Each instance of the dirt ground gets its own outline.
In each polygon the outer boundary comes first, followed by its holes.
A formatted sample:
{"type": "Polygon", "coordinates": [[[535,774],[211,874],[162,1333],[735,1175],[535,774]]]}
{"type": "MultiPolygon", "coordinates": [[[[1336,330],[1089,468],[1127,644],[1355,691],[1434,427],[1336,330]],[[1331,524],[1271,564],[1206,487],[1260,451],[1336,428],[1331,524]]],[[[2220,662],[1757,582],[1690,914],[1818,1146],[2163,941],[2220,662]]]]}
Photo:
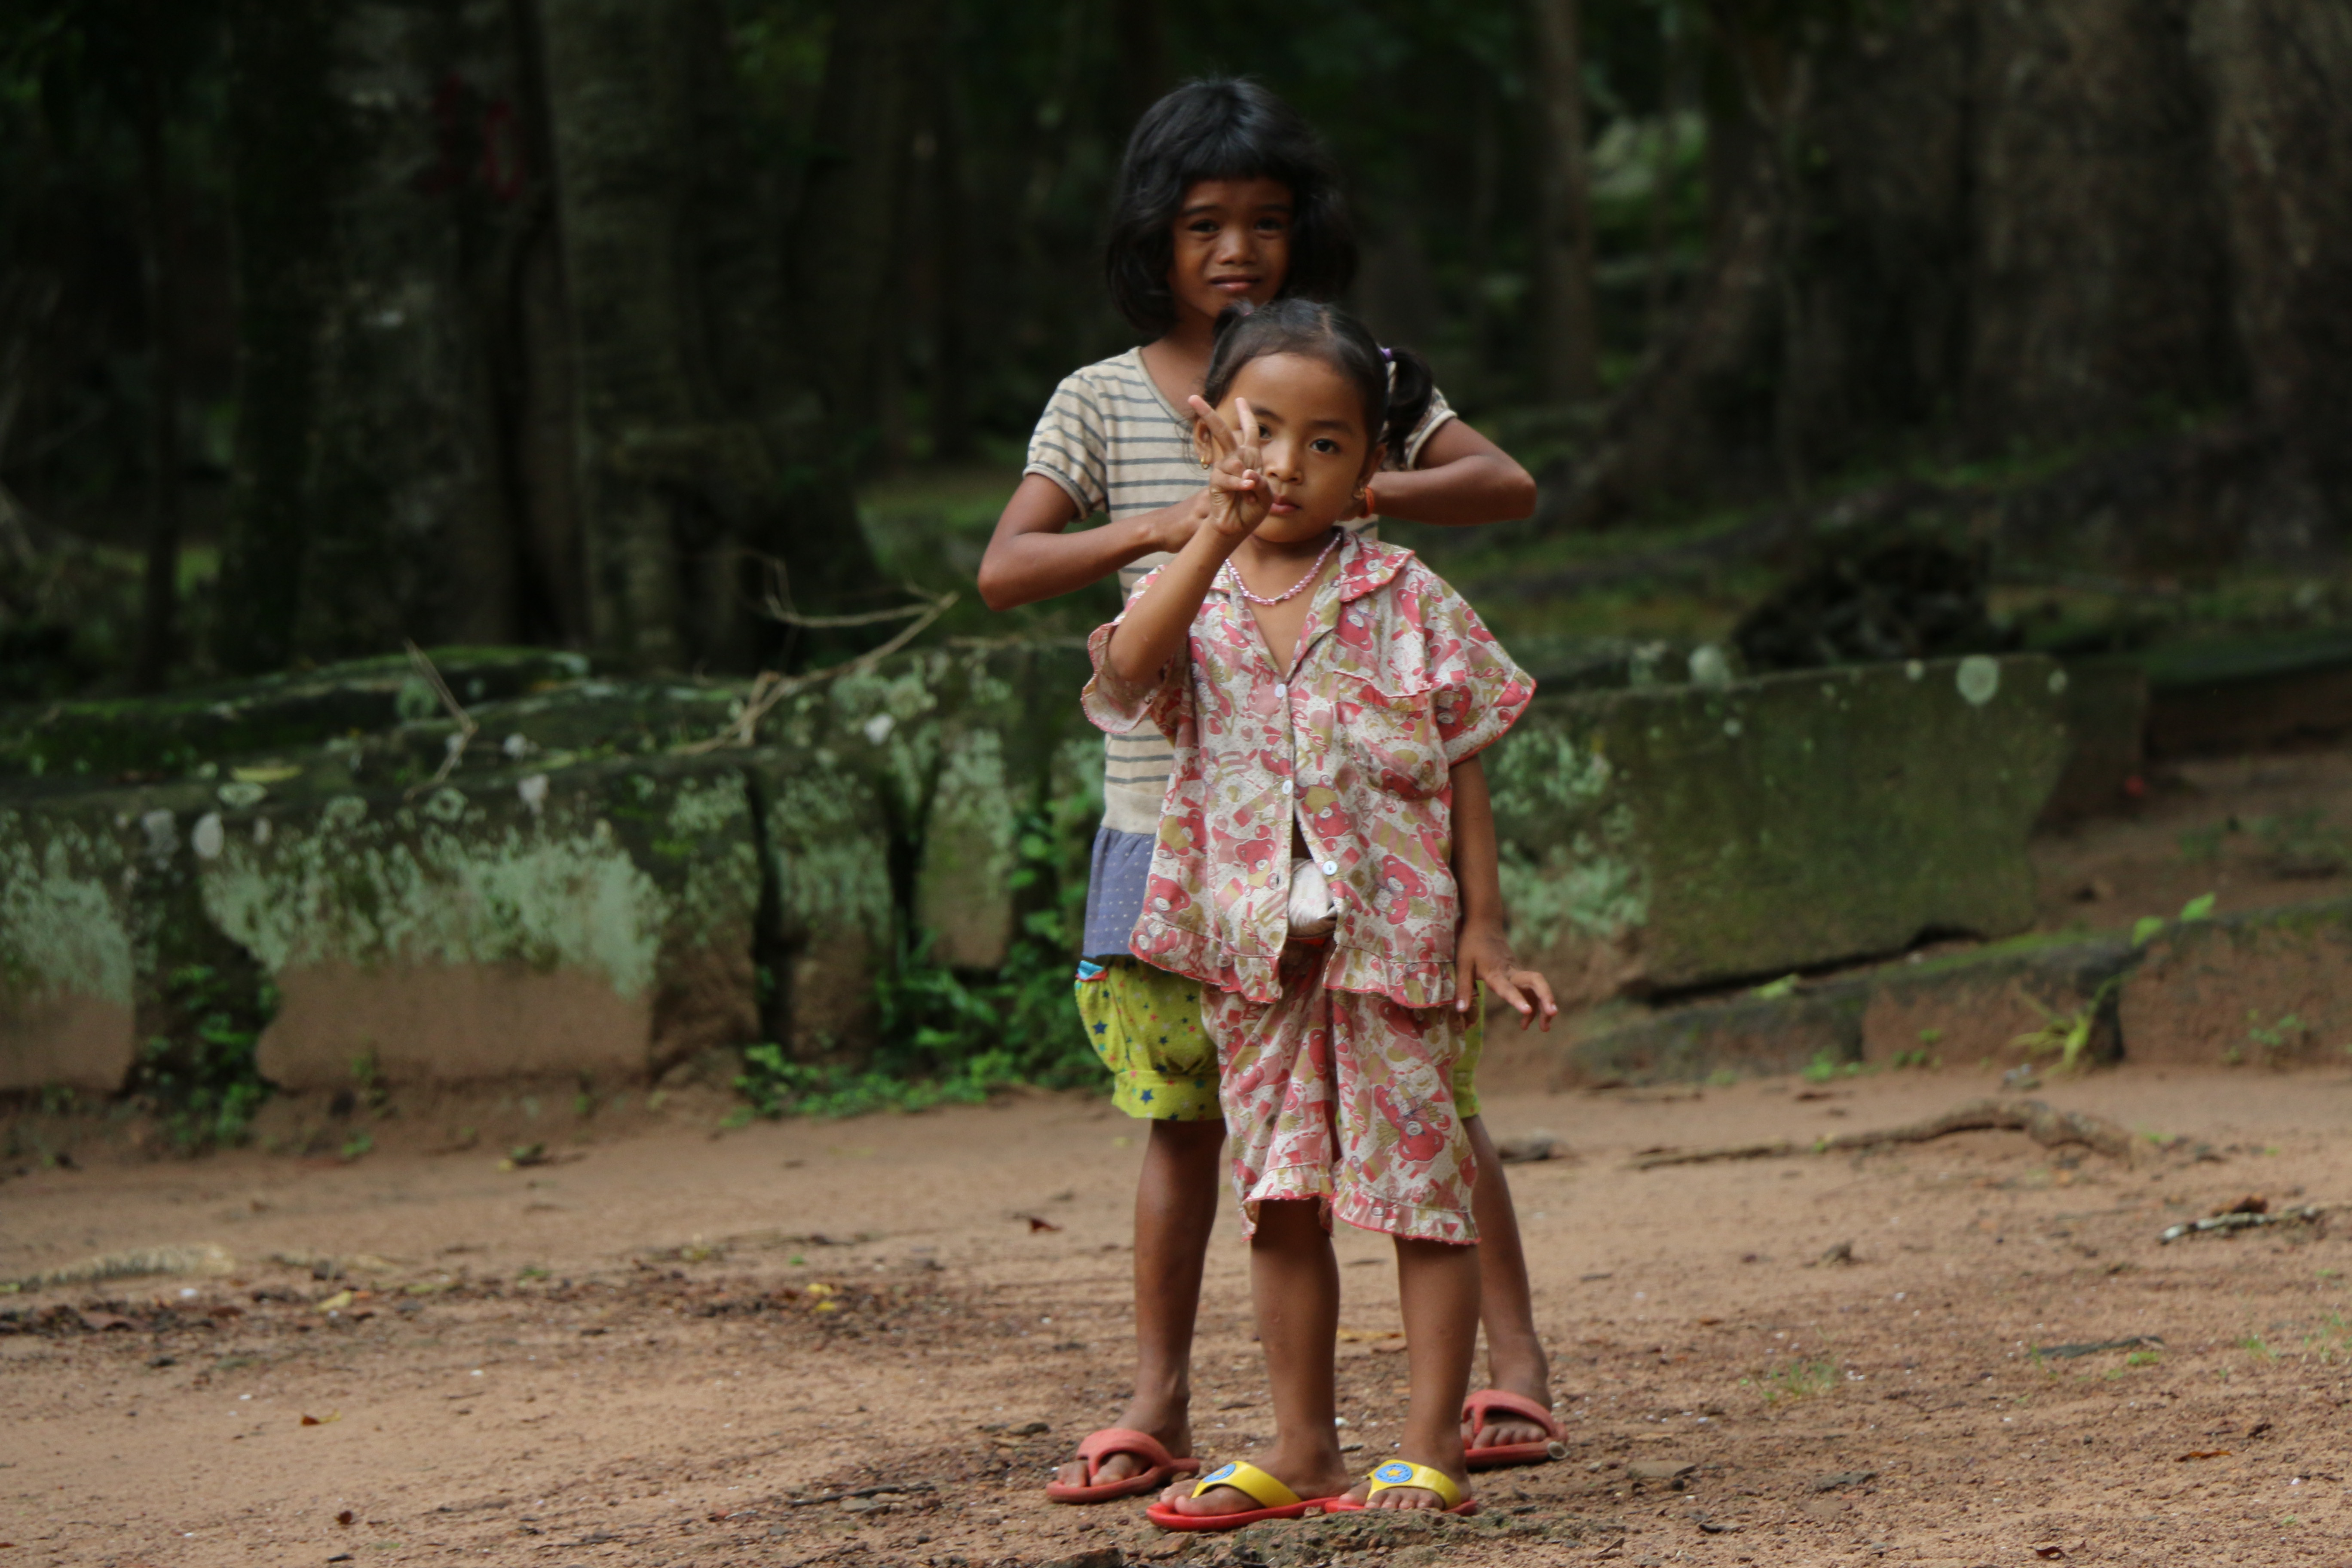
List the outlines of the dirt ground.
{"type": "MultiPolygon", "coordinates": [[[[929,1114],[711,1131],[706,1106],[552,1143],[562,1162],[502,1171],[490,1149],[434,1153],[420,1134],[347,1163],[254,1153],[13,1173],[0,1185],[0,1279],[128,1248],[216,1242],[234,1270],[0,1296],[0,1565],[305,1563],[725,1564],[1226,1562],[2004,1564],[2341,1562],[2352,1522],[2342,1430],[2352,1353],[2352,1217],[2158,1246],[2160,1230],[2255,1192],[2279,1204],[2352,1199],[2352,1077],[2124,1069],[2051,1086],[2044,1097],[2163,1139],[2133,1166],[1989,1131],[1874,1155],[1631,1170],[1636,1151],[1895,1124],[1988,1090],[1987,1078],[1960,1070],[1493,1100],[1497,1133],[1554,1132],[1570,1156],[1513,1167],[1571,1444],[1567,1460],[1484,1479],[1485,1518],[1375,1537],[1365,1525],[1262,1526],[1246,1539],[1160,1536],[1135,1504],[1055,1508],[1038,1490],[1048,1463],[1118,1406],[1128,1363],[1128,1206],[1140,1140],[1100,1101],[1039,1095],[929,1114]],[[2142,1341],[2070,1357],[2044,1347],[2142,1341]],[[1681,1483],[1633,1473],[1696,1466],[1681,1483]]],[[[1213,1248],[1195,1406],[1204,1453],[1237,1456],[1269,1427],[1237,1234],[1228,1216],[1213,1248]]],[[[1346,1230],[1345,1416],[1367,1462],[1389,1451],[1403,1394],[1386,1244],[1346,1230]]]]}

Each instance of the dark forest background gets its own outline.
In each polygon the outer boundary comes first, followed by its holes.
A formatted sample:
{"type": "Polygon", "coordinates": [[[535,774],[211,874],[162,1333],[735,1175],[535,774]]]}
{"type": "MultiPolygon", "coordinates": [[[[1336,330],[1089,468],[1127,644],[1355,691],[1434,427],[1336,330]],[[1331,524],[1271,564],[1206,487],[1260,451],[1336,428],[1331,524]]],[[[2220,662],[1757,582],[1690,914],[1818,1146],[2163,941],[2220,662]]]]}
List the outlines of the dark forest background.
{"type": "Polygon", "coordinates": [[[1057,378],[1133,341],[1097,283],[1099,218],[1122,142],[1141,107],[1190,74],[1246,71],[1289,97],[1326,132],[1348,171],[1366,251],[1355,300],[1386,339],[1423,347],[1454,401],[1542,475],[1542,511],[1502,538],[1538,560],[1559,541],[1687,539],[1695,519],[1725,518],[1711,549],[1923,511],[2044,575],[2158,592],[2237,566],[2332,572],[2352,510],[2352,6],[2334,0],[1304,0],[1277,12],[1208,0],[0,0],[0,700],[174,684],[437,642],[538,642],[589,648],[615,667],[739,670],[818,655],[761,607],[848,615],[904,601],[905,552],[860,527],[859,489],[895,473],[1007,468],[1057,378]]]}

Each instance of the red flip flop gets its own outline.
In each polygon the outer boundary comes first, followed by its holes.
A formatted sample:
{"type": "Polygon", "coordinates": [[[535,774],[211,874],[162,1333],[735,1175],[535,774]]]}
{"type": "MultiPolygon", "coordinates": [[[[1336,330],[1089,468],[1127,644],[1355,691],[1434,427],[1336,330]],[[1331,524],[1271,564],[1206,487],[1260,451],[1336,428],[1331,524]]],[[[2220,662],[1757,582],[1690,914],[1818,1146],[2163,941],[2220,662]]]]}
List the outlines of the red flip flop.
{"type": "Polygon", "coordinates": [[[1172,1456],[1160,1441],[1145,1432],[1123,1428],[1103,1428],[1089,1435],[1077,1447],[1076,1457],[1086,1463],[1088,1484],[1075,1486],[1060,1482],[1050,1482],[1045,1489],[1048,1500],[1060,1504],[1088,1504],[1114,1500],[1160,1489],[1180,1475],[1196,1473],[1202,1466],[1198,1458],[1172,1456]],[[1094,1479],[1105,1459],[1118,1453],[1142,1458],[1150,1468],[1144,1473],[1118,1481],[1097,1483],[1094,1479]]]}
{"type": "Polygon", "coordinates": [[[1564,1430],[1549,1411],[1531,1399],[1491,1388],[1473,1393],[1465,1403],[1462,1417],[1475,1434],[1488,1424],[1489,1412],[1500,1412],[1523,1418],[1541,1426],[1548,1435],[1545,1440],[1467,1448],[1466,1460],[1469,1469],[1476,1470],[1544,1462],[1565,1457],[1564,1430]]]}

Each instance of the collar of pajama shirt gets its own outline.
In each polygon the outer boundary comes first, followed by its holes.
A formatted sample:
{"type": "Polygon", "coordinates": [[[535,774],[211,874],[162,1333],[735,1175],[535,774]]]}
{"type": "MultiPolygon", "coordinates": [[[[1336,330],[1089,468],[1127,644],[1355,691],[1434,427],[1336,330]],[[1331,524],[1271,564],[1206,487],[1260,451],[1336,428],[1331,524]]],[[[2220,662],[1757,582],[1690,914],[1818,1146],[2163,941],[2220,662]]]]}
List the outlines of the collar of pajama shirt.
{"type": "Polygon", "coordinates": [[[1499,740],[1524,710],[1535,689],[1459,595],[1404,548],[1351,540],[1313,596],[1288,671],[1277,669],[1248,607],[1218,579],[1189,631],[1189,660],[1172,660],[1155,684],[1123,682],[1107,663],[1113,621],[1089,639],[1095,671],[1083,698],[1089,719],[1114,733],[1150,721],[1169,738],[1175,754],[1133,952],[1147,962],[1262,1002],[1280,994],[1277,967],[1286,936],[1291,825],[1295,822],[1332,890],[1338,913],[1321,979],[1330,989],[1381,994],[1409,1008],[1450,1003],[1459,900],[1452,868],[1450,768],[1499,740]]]}

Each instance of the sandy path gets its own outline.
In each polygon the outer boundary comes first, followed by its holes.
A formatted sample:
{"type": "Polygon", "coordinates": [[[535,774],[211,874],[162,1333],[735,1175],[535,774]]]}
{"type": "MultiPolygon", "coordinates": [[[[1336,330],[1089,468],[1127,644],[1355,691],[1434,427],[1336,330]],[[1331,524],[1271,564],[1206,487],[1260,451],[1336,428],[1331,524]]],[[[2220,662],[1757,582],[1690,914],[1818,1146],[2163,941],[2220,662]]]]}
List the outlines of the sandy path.
{"type": "MultiPolygon", "coordinates": [[[[1038,1563],[1116,1547],[1134,1557],[1178,1552],[1129,1507],[1054,1509],[1035,1489],[1048,1460],[1117,1407],[1125,1374],[1127,1205],[1140,1142],[1127,1121],[1087,1100],[1034,1097],[988,1109],[747,1129],[656,1128],[587,1146],[575,1162],[500,1173],[491,1155],[381,1152],[343,1167],[257,1155],[28,1173],[0,1184],[0,1277],[120,1247],[217,1240],[240,1260],[232,1279],[140,1280],[4,1299],[0,1353],[0,1564],[1038,1563]],[[859,1510],[792,1500],[887,1483],[925,1488],[859,1510]],[[268,1260],[271,1254],[375,1255],[332,1280],[268,1260]],[[317,1300],[373,1285],[330,1318],[317,1300]]],[[[2352,1200],[2352,1082],[2341,1076],[2122,1071],[2053,1088],[2051,1100],[2194,1141],[2127,1171],[1991,1132],[1874,1156],[1631,1172],[1633,1150],[1888,1125],[1986,1091],[1960,1071],[1858,1078],[1809,1100],[1801,1084],[1493,1100],[1495,1128],[1562,1133],[1576,1158],[1514,1168],[1575,1451],[1568,1462],[1488,1479],[1489,1522],[1437,1532],[1445,1562],[2011,1564],[2053,1546],[2075,1563],[2339,1562],[2352,1528],[2343,1414],[2352,1358],[2351,1224],[2157,1247],[2158,1229],[2252,1191],[2279,1202],[2352,1200]],[[2037,1359],[2030,1347],[2158,1335],[2162,1350],[2037,1359]],[[1696,1464],[1684,1488],[1628,1478],[1631,1461],[1696,1464]],[[1808,1267],[1841,1241],[1857,1262],[1808,1267]]],[[[1196,1405],[1206,1451],[1228,1456],[1267,1429],[1235,1227],[1225,1224],[1213,1254],[1196,1405]]],[[[1367,1460],[1385,1451],[1402,1409],[1402,1363],[1369,1338],[1396,1324],[1385,1242],[1347,1231],[1345,1408],[1367,1460]]],[[[1252,1542],[1268,1561],[1375,1561],[1360,1541],[1291,1531],[1252,1542]]],[[[1230,1541],[1189,1547],[1193,1562],[1230,1556],[1230,1541]]]]}

